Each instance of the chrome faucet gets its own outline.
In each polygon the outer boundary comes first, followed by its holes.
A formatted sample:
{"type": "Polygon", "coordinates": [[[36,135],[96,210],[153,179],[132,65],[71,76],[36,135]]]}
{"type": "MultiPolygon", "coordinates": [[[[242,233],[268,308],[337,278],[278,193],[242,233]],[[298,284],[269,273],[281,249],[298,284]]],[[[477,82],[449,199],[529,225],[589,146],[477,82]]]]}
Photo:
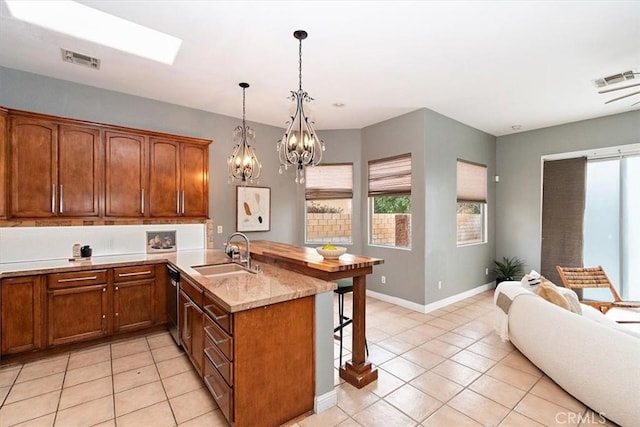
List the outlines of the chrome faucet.
{"type": "Polygon", "coordinates": [[[247,269],[251,270],[250,249],[250,242],[248,237],[244,234],[240,232],[234,232],[227,237],[225,244],[225,252],[228,256],[234,260],[238,259],[240,264],[243,264],[247,269]],[[239,251],[238,246],[231,245],[231,241],[236,235],[244,239],[246,244],[245,251],[245,257],[243,258],[239,251]]]}

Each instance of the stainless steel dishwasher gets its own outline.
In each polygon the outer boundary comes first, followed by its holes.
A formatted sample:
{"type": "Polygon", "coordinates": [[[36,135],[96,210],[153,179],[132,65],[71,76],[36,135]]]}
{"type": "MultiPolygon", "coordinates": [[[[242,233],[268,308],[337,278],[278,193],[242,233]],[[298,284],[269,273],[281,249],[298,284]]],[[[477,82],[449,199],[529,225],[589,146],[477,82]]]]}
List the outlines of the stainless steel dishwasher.
{"type": "Polygon", "coordinates": [[[181,345],[179,333],[180,329],[179,312],[179,308],[180,276],[180,272],[170,265],[167,265],[168,274],[167,291],[167,314],[169,330],[174,340],[179,347],[181,345]]]}

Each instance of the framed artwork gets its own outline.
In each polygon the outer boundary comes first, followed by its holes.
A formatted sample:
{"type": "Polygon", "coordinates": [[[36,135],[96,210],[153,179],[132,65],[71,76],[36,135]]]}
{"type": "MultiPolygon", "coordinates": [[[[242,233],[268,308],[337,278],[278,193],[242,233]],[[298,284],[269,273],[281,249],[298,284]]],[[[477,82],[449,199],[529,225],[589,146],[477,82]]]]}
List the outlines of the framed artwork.
{"type": "Polygon", "coordinates": [[[170,252],[174,252],[177,250],[176,231],[172,229],[172,231],[146,231],[147,241],[147,253],[170,252]]]}
{"type": "Polygon", "coordinates": [[[236,186],[236,211],[237,215],[236,224],[236,230],[241,232],[258,231],[270,231],[270,187],[264,187],[236,186]]]}

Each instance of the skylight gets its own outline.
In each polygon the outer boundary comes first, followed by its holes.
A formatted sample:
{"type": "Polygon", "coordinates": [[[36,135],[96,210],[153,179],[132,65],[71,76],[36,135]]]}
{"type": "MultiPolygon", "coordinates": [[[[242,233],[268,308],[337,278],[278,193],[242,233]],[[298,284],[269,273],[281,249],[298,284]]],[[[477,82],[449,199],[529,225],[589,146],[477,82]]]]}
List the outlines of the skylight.
{"type": "Polygon", "coordinates": [[[152,60],[171,65],[174,61],[182,42],[181,39],[143,26],[72,1],[36,1],[6,0],[7,5],[13,17],[26,22],[75,37],[90,41],[152,60]]]}

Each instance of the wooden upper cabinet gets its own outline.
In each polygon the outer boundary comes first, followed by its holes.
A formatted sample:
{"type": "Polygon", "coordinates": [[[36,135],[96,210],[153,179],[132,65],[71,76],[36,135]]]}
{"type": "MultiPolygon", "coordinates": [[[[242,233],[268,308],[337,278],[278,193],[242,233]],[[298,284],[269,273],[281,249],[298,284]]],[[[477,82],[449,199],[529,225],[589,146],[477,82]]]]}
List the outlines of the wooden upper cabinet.
{"type": "Polygon", "coordinates": [[[151,137],[150,142],[150,190],[149,207],[150,217],[173,217],[177,216],[206,218],[208,214],[208,145],[191,143],[151,137]]]}
{"type": "Polygon", "coordinates": [[[11,218],[49,219],[70,218],[138,219],[149,218],[177,218],[208,219],[208,146],[211,140],[120,127],[16,110],[10,110],[0,107],[0,220],[11,218]]]}
{"type": "Polygon", "coordinates": [[[60,125],[58,144],[58,214],[63,216],[82,217],[94,217],[99,215],[100,185],[100,129],[86,126],[60,125]]]}
{"type": "Polygon", "coordinates": [[[0,218],[5,218],[7,215],[6,203],[7,195],[6,197],[7,170],[8,166],[7,162],[8,156],[8,147],[7,143],[8,137],[8,113],[6,109],[0,108],[0,218]]]}
{"type": "Polygon", "coordinates": [[[208,217],[208,184],[209,180],[208,165],[208,145],[184,143],[182,146],[182,159],[181,163],[182,177],[182,215],[188,217],[208,217]]]}
{"type": "Polygon", "coordinates": [[[150,163],[149,167],[150,185],[149,211],[150,217],[168,217],[180,215],[181,209],[180,160],[180,143],[166,139],[150,138],[150,163]]]}
{"type": "Polygon", "coordinates": [[[57,125],[51,121],[36,119],[28,117],[11,117],[10,124],[10,181],[10,201],[11,217],[49,217],[57,213],[57,148],[58,132],[57,125]]]}
{"type": "Polygon", "coordinates": [[[145,217],[146,180],[147,174],[146,158],[147,146],[147,137],[139,134],[105,131],[105,217],[145,217]]]}

